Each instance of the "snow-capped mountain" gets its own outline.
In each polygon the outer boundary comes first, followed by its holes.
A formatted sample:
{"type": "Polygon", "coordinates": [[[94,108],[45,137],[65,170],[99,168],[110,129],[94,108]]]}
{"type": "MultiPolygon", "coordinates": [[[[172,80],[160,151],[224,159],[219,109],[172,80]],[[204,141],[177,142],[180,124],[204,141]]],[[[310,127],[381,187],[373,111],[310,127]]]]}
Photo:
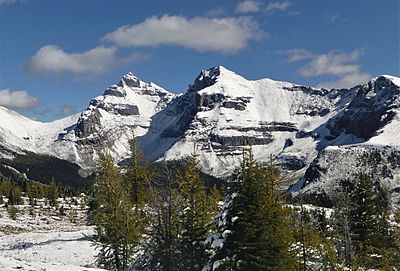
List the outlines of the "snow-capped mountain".
{"type": "Polygon", "coordinates": [[[52,155],[76,163],[88,172],[95,168],[99,151],[109,151],[118,161],[129,154],[128,140],[135,136],[140,136],[146,133],[151,121],[152,116],[164,108],[176,96],[153,83],[146,83],[140,80],[130,72],[122,77],[118,84],[111,86],[105,90],[104,94],[91,100],[87,109],[73,116],[60,120],[48,123],[43,123],[31,120],[5,108],[0,107],[0,151],[0,157],[11,158],[15,152],[20,154],[26,151],[52,155]]]}
{"type": "Polygon", "coordinates": [[[168,160],[182,159],[195,152],[203,172],[219,177],[231,174],[239,164],[243,147],[251,143],[256,159],[267,162],[272,154],[276,159],[276,163],[285,168],[286,178],[293,184],[290,189],[311,192],[319,191],[334,193],[337,182],[371,165],[366,158],[379,155],[386,167],[381,169],[377,162],[379,174],[391,188],[400,190],[400,78],[385,75],[373,79],[365,84],[348,89],[319,89],[268,79],[248,80],[221,66],[201,71],[186,93],[175,95],[152,83],[145,83],[130,73],[124,76],[119,83],[108,88],[103,95],[91,100],[87,109],[81,113],[62,120],[49,123],[42,123],[30,120],[4,108],[0,108],[0,156],[7,157],[25,150],[53,155],[76,163],[89,171],[94,169],[98,153],[107,150],[119,161],[125,159],[129,151],[128,142],[134,135],[138,137],[149,160],[154,161],[164,158],[168,160]]]}

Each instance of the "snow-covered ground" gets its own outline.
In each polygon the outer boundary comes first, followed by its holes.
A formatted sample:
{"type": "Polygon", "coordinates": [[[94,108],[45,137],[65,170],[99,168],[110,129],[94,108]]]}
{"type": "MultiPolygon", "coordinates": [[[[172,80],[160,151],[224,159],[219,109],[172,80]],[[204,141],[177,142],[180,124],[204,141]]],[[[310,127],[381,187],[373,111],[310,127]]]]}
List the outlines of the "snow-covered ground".
{"type": "Polygon", "coordinates": [[[66,211],[66,216],[60,216],[54,209],[38,207],[33,208],[27,205],[22,206],[18,206],[19,212],[16,220],[12,220],[9,215],[4,206],[0,205],[0,271],[12,270],[49,271],[63,270],[67,271],[90,270],[104,270],[96,268],[95,262],[96,250],[86,236],[93,234],[93,227],[85,225],[83,218],[83,212],[79,208],[74,206],[77,211],[74,216],[68,214],[72,209],[66,211]],[[75,219],[74,223],[70,221],[75,219]]]}

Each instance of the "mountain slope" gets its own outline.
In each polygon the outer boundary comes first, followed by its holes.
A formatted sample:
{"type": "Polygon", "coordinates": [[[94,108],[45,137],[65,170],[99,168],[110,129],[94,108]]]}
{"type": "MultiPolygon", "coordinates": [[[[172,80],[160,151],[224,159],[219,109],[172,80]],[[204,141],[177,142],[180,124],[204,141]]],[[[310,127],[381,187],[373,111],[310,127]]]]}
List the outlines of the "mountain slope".
{"type": "Polygon", "coordinates": [[[114,156],[116,160],[120,160],[128,154],[129,150],[128,140],[135,135],[140,136],[146,132],[150,124],[151,116],[163,109],[176,96],[153,83],[146,83],[135,77],[131,72],[122,77],[118,84],[112,86],[105,90],[104,94],[91,100],[87,109],[73,116],[60,120],[48,123],[43,123],[31,120],[4,108],[0,108],[0,134],[0,157],[10,158],[18,154],[22,154],[26,151],[52,155],[78,164],[89,173],[95,168],[98,153],[102,151],[108,151],[114,156]]]}
{"type": "Polygon", "coordinates": [[[109,151],[118,162],[127,157],[129,149],[128,140],[135,135],[139,138],[148,160],[155,161],[160,159],[179,160],[195,153],[204,172],[213,176],[222,177],[230,175],[239,165],[243,147],[251,143],[256,159],[267,162],[272,154],[277,164],[284,169],[291,191],[303,191],[309,193],[336,194],[339,181],[351,178],[356,172],[371,168],[376,169],[376,174],[393,191],[400,190],[400,159],[398,155],[400,147],[400,78],[387,75],[376,77],[365,84],[348,89],[319,89],[268,79],[248,80],[221,66],[201,71],[186,93],[175,95],[152,83],[145,83],[130,73],[123,76],[119,83],[106,89],[104,94],[91,100],[86,110],[74,116],[50,123],[42,123],[30,120],[4,108],[0,108],[0,156],[8,158],[27,151],[48,154],[76,163],[88,174],[96,167],[96,160],[100,151],[109,151]],[[376,159],[389,163],[385,168],[375,168],[376,159]]]}
{"type": "Polygon", "coordinates": [[[155,142],[162,146],[167,145],[173,145],[167,149],[162,148],[157,152],[153,148],[149,154],[149,159],[156,159],[162,156],[169,160],[180,159],[191,154],[197,148],[201,165],[206,172],[213,175],[222,176],[231,174],[240,161],[243,146],[252,143],[255,156],[261,160],[267,160],[271,154],[276,155],[283,154],[294,159],[310,162],[317,155],[316,142],[312,136],[312,132],[342,110],[355,94],[354,90],[334,90],[330,91],[310,88],[289,83],[265,79],[250,81],[220,66],[202,72],[191,86],[188,92],[180,96],[163,111],[153,117],[153,121],[148,133],[141,138],[146,151],[150,146],[156,146],[155,142]],[[176,123],[183,127],[180,132],[172,133],[176,128],[176,123]],[[181,106],[186,103],[190,106],[181,106]]]}

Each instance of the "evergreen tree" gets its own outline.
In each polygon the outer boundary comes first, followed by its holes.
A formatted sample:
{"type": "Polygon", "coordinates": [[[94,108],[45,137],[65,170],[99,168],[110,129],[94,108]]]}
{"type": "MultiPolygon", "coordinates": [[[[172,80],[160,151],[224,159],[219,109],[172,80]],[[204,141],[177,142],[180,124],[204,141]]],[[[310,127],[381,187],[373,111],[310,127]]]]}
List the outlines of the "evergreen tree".
{"type": "Polygon", "coordinates": [[[345,200],[342,208],[337,212],[339,217],[342,222],[341,233],[346,233],[350,249],[351,253],[347,253],[345,261],[348,266],[355,268],[382,268],[393,260],[387,260],[393,256],[388,253],[394,249],[394,239],[390,232],[389,219],[388,213],[389,207],[389,199],[386,192],[381,187],[379,182],[370,177],[366,174],[360,173],[346,191],[345,200]]]}
{"type": "Polygon", "coordinates": [[[149,165],[145,159],[144,154],[139,145],[139,141],[135,138],[130,141],[130,146],[131,156],[129,164],[125,168],[126,171],[124,176],[125,176],[126,183],[132,199],[134,203],[138,205],[142,205],[145,201],[149,187],[150,180],[152,175],[150,171],[149,165]]]}
{"type": "Polygon", "coordinates": [[[288,227],[288,211],[284,206],[281,196],[278,172],[272,163],[265,167],[255,161],[251,151],[244,151],[243,159],[240,170],[229,184],[228,190],[229,194],[225,201],[220,218],[216,221],[219,226],[219,231],[210,238],[217,249],[211,260],[207,269],[211,270],[289,270],[294,268],[295,260],[290,250],[292,242],[291,232],[288,227]]]}
{"type": "Polygon", "coordinates": [[[49,189],[48,188],[48,193],[49,191],[48,197],[50,205],[54,207],[58,207],[58,195],[57,184],[53,176],[49,189]]]}
{"type": "Polygon", "coordinates": [[[3,178],[1,181],[1,194],[8,197],[12,188],[13,188],[13,184],[11,180],[8,178],[3,178]]]}
{"type": "Polygon", "coordinates": [[[139,210],[135,207],[130,194],[123,181],[124,179],[118,168],[114,165],[114,161],[110,155],[100,155],[100,162],[101,172],[97,177],[94,184],[94,196],[98,206],[91,215],[94,223],[96,227],[93,241],[101,248],[98,256],[100,265],[113,270],[127,270],[133,255],[137,248],[140,242],[142,234],[142,222],[140,218],[139,210]]]}
{"type": "Polygon", "coordinates": [[[18,205],[23,203],[22,194],[22,193],[19,187],[15,186],[13,186],[9,191],[8,200],[9,198],[8,204],[11,205],[18,205]]]}
{"type": "Polygon", "coordinates": [[[296,246],[296,250],[299,260],[297,270],[336,270],[339,268],[335,248],[335,244],[332,240],[331,234],[328,230],[328,222],[323,211],[319,210],[311,211],[306,210],[302,204],[300,207],[300,213],[296,209],[292,213],[292,220],[291,225],[293,225],[294,235],[296,246]]]}
{"type": "Polygon", "coordinates": [[[165,161],[162,164],[161,172],[155,176],[153,185],[151,190],[149,204],[153,214],[150,221],[150,230],[149,235],[150,239],[147,243],[145,250],[143,259],[140,259],[138,265],[146,270],[175,271],[181,270],[177,262],[180,261],[178,248],[179,240],[179,220],[181,197],[179,196],[178,185],[174,176],[173,172],[165,161]]]}
{"type": "Polygon", "coordinates": [[[184,170],[178,173],[176,178],[179,185],[179,190],[181,201],[179,220],[180,238],[178,246],[178,250],[180,254],[179,263],[179,270],[201,270],[206,263],[209,257],[204,242],[210,232],[211,226],[209,223],[212,220],[216,210],[214,209],[215,205],[209,198],[203,180],[201,179],[195,156],[193,155],[188,159],[184,170]]]}

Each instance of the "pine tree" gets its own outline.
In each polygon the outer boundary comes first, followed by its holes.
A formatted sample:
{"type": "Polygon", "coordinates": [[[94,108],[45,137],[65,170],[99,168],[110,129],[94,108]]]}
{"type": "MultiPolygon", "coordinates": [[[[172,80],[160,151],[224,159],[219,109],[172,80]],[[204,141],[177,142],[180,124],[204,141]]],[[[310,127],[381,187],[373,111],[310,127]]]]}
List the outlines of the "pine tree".
{"type": "Polygon", "coordinates": [[[185,169],[177,174],[177,181],[179,185],[179,191],[181,199],[180,213],[179,217],[180,237],[178,248],[180,254],[179,265],[180,270],[202,270],[208,259],[208,254],[204,242],[210,231],[210,227],[209,222],[212,220],[216,210],[211,209],[216,205],[210,203],[204,183],[200,176],[200,172],[197,166],[196,158],[193,154],[188,160],[185,166],[185,169]]]}
{"type": "Polygon", "coordinates": [[[210,270],[289,270],[294,267],[295,260],[290,251],[292,241],[291,232],[288,227],[288,213],[281,198],[280,185],[276,168],[271,164],[265,167],[254,160],[251,150],[244,152],[243,159],[240,170],[229,184],[228,193],[220,218],[217,222],[219,226],[219,233],[214,234],[214,245],[217,249],[210,262],[208,268],[210,270]],[[217,244],[223,242],[222,246],[217,244]]]}

